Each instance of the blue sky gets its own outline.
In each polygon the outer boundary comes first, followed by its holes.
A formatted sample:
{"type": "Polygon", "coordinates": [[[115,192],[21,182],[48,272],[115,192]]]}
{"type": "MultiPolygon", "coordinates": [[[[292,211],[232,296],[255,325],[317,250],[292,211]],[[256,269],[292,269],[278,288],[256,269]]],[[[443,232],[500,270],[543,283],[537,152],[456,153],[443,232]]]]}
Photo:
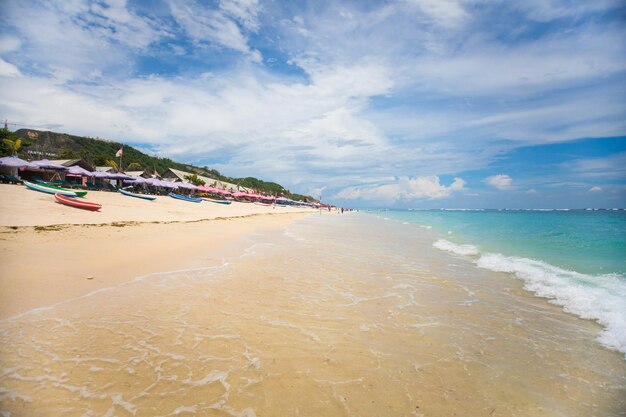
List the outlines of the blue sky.
{"type": "Polygon", "coordinates": [[[214,168],[230,176],[254,176],[278,182],[295,192],[321,195],[328,201],[347,206],[425,207],[622,207],[626,205],[626,7],[621,0],[572,1],[564,0],[528,0],[521,2],[470,0],[343,1],[189,0],[135,1],[114,0],[53,2],[30,0],[6,0],[0,3],[0,116],[19,124],[122,141],[156,155],[214,168]]]}

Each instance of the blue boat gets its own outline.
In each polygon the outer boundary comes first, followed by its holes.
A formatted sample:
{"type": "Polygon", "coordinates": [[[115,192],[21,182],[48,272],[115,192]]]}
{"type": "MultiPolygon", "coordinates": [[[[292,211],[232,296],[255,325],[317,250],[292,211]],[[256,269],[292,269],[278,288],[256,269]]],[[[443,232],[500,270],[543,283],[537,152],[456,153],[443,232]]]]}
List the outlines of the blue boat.
{"type": "Polygon", "coordinates": [[[133,193],[129,191],[122,189],[117,190],[122,194],[127,196],[134,197],[138,198],[152,201],[156,199],[156,197],[154,196],[145,195],[141,194],[133,193]]]}
{"type": "Polygon", "coordinates": [[[186,201],[191,202],[200,203],[203,201],[202,198],[195,198],[182,195],[174,193],[169,193],[169,195],[170,197],[186,201]]]}

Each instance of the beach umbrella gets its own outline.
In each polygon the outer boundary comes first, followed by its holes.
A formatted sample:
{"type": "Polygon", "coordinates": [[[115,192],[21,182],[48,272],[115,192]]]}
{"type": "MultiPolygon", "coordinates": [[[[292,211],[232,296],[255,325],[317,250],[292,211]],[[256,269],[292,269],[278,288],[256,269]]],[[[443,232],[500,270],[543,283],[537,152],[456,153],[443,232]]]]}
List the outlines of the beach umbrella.
{"type": "Polygon", "coordinates": [[[9,156],[1,158],[0,159],[0,166],[5,166],[15,168],[19,168],[29,166],[28,162],[19,158],[15,156],[9,156]]]}
{"type": "Polygon", "coordinates": [[[176,183],[180,189],[181,188],[185,189],[194,190],[198,188],[199,187],[194,186],[193,184],[189,183],[181,182],[183,183],[176,183]]]}
{"type": "Polygon", "coordinates": [[[131,178],[127,179],[124,180],[124,182],[136,184],[146,184],[147,182],[146,178],[140,177],[131,176],[131,178]]]}
{"type": "Polygon", "coordinates": [[[167,188],[174,189],[178,188],[179,185],[176,183],[168,181],[161,180],[159,181],[160,185],[161,186],[167,188]]]}
{"type": "Polygon", "coordinates": [[[134,179],[134,177],[121,173],[111,173],[113,174],[109,174],[108,178],[113,179],[119,179],[123,180],[130,179],[134,179]]]}
{"type": "Polygon", "coordinates": [[[29,165],[29,167],[41,169],[56,170],[61,170],[65,171],[68,170],[68,167],[52,162],[47,159],[42,159],[42,160],[31,162],[29,165]]]}
{"type": "Polygon", "coordinates": [[[91,173],[93,178],[110,178],[108,177],[112,174],[102,171],[95,171],[91,173]]]}
{"type": "Polygon", "coordinates": [[[89,171],[79,166],[70,166],[67,172],[70,174],[83,176],[87,176],[91,177],[92,173],[89,171]]]}

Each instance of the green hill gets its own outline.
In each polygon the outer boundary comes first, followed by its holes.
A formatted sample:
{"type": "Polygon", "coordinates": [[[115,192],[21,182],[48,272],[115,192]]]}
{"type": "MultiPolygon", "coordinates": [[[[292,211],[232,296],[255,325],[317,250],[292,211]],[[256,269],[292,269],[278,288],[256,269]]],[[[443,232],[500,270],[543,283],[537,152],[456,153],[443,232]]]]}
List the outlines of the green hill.
{"type": "MultiPolygon", "coordinates": [[[[5,136],[22,139],[22,147],[17,154],[25,158],[38,159],[42,158],[55,159],[68,159],[81,158],[95,166],[104,166],[108,160],[116,160],[115,154],[123,144],[117,142],[96,138],[77,136],[68,134],[28,129],[21,129],[14,132],[3,132],[5,136]]],[[[128,168],[129,164],[134,163],[132,170],[147,169],[151,171],[155,169],[160,173],[170,168],[186,171],[251,188],[275,195],[282,195],[295,200],[302,200],[315,201],[312,197],[292,193],[277,183],[264,181],[253,177],[239,178],[228,177],[213,169],[176,162],[168,158],[161,158],[148,155],[130,146],[124,144],[124,169],[128,168]]],[[[9,154],[8,148],[4,144],[0,149],[2,156],[9,154]]]]}

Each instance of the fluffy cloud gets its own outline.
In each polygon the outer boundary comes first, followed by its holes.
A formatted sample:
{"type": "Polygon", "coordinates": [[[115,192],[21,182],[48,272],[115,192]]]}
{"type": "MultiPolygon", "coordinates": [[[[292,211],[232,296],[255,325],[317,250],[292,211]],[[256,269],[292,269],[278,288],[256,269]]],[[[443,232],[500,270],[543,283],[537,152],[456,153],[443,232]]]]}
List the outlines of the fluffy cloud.
{"type": "MultiPolygon", "coordinates": [[[[468,177],[464,171],[485,172],[496,158],[520,146],[566,141],[581,137],[618,136],[626,134],[623,73],[626,68],[623,46],[626,29],[610,13],[617,2],[601,0],[590,5],[571,6],[569,1],[553,0],[532,7],[467,0],[410,0],[372,4],[320,0],[314,7],[259,0],[217,0],[208,5],[198,0],[166,0],[155,7],[151,2],[116,0],[47,2],[39,0],[4,0],[0,20],[7,34],[0,37],[0,116],[34,127],[56,125],[58,130],[123,141],[175,159],[215,167],[230,175],[253,175],[280,182],[301,192],[328,187],[323,194],[382,199],[443,198],[464,187],[462,180],[442,186],[439,175],[468,177]],[[505,20],[493,25],[495,15],[505,20]]],[[[602,182],[623,176],[623,155],[605,160],[581,160],[556,168],[574,175],[602,177],[602,182]]],[[[511,177],[501,173],[486,183],[501,189],[511,188],[511,177]]],[[[511,172],[524,189],[543,186],[511,172]]]]}
{"type": "Polygon", "coordinates": [[[262,58],[260,52],[249,47],[247,38],[242,29],[254,30],[258,28],[257,14],[259,5],[256,1],[236,0],[222,0],[217,9],[207,8],[198,4],[192,0],[171,0],[169,3],[173,18],[188,35],[197,42],[208,42],[214,45],[235,50],[250,56],[253,61],[260,62],[262,58]]]}
{"type": "Polygon", "coordinates": [[[400,200],[408,201],[420,199],[441,199],[449,196],[454,192],[464,189],[465,181],[461,178],[455,178],[453,182],[448,186],[441,184],[439,176],[425,176],[421,177],[400,177],[396,182],[382,185],[354,187],[348,187],[342,190],[333,197],[349,200],[372,201],[396,202],[400,200]]]}
{"type": "Polygon", "coordinates": [[[503,174],[500,174],[491,176],[485,178],[485,182],[490,185],[501,190],[506,190],[511,188],[512,183],[512,179],[510,176],[503,174]]]}
{"type": "Polygon", "coordinates": [[[592,187],[587,191],[594,193],[603,191],[602,190],[602,187],[596,186],[594,186],[592,187]]]}
{"type": "Polygon", "coordinates": [[[21,73],[18,68],[14,65],[10,63],[5,61],[1,58],[0,59],[0,76],[12,77],[21,76],[21,73]]]}

